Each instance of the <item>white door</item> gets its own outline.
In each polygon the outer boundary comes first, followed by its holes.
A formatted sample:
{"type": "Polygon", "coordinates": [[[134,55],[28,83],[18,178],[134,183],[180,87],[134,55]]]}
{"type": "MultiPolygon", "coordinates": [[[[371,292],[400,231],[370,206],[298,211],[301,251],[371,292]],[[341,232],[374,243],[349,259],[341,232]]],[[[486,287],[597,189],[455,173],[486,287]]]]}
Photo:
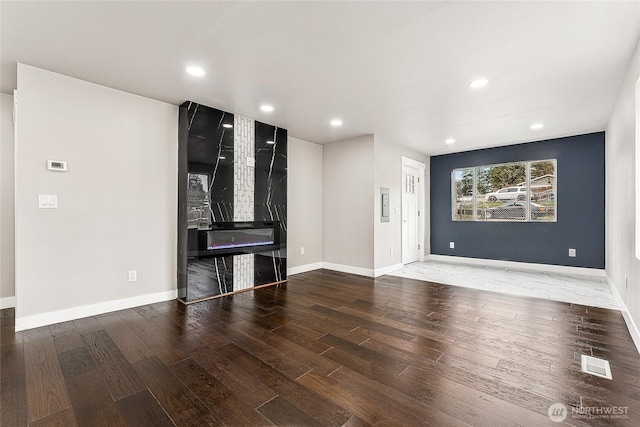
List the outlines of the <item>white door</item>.
{"type": "Polygon", "coordinates": [[[419,234],[420,236],[419,223],[419,190],[420,186],[418,170],[407,167],[403,167],[402,200],[402,240],[403,244],[402,257],[402,263],[406,264],[419,261],[421,252],[419,234]]]}

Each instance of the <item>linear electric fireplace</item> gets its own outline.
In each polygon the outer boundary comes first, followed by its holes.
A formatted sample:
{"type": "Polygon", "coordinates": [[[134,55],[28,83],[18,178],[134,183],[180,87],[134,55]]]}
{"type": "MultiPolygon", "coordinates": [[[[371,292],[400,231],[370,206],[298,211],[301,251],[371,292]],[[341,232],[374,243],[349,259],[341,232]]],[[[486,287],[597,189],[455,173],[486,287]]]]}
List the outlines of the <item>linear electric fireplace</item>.
{"type": "Polygon", "coordinates": [[[271,250],[276,250],[280,248],[280,224],[277,220],[267,222],[233,222],[213,223],[208,229],[190,229],[188,239],[189,246],[188,257],[200,257],[217,256],[223,254],[241,254],[261,252],[271,250]]]}

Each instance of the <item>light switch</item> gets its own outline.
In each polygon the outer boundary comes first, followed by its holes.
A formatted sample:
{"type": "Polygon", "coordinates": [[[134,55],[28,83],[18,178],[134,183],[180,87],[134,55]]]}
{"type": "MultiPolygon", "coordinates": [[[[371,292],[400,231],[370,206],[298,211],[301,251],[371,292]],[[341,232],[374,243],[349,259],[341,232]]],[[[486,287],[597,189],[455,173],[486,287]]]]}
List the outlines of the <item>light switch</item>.
{"type": "Polygon", "coordinates": [[[255,167],[255,158],[251,157],[247,157],[247,166],[250,167],[255,167]]]}
{"type": "Polygon", "coordinates": [[[42,195],[42,194],[38,196],[38,207],[41,209],[56,209],[58,208],[57,199],[57,195],[42,195]]]}
{"type": "Polygon", "coordinates": [[[51,171],[57,171],[66,172],[67,170],[67,162],[65,161],[49,160],[47,162],[47,169],[51,171]]]}

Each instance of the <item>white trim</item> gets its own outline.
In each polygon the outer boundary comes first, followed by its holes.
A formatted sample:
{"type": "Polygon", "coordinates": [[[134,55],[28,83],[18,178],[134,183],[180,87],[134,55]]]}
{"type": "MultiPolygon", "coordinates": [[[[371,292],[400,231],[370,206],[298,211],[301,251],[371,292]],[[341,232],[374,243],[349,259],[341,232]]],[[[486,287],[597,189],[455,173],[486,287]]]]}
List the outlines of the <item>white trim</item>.
{"type": "Polygon", "coordinates": [[[0,298],[0,309],[3,309],[12,308],[16,306],[16,298],[17,297],[13,296],[12,297],[8,297],[0,298]]]}
{"type": "Polygon", "coordinates": [[[130,308],[155,303],[176,299],[177,297],[177,290],[168,291],[111,301],[76,307],[63,310],[23,317],[16,317],[15,322],[15,332],[48,325],[77,319],[130,308]]]}
{"type": "Polygon", "coordinates": [[[635,255],[636,259],[640,259],[640,76],[635,83],[635,125],[636,131],[634,148],[635,146],[635,197],[635,241],[635,255]]]}
{"type": "Polygon", "coordinates": [[[540,271],[552,273],[569,274],[596,277],[607,277],[606,271],[602,269],[589,268],[543,264],[486,259],[451,256],[431,254],[425,257],[425,261],[433,260],[434,261],[494,267],[516,269],[521,270],[540,271]]]}
{"type": "Polygon", "coordinates": [[[310,271],[321,269],[323,268],[323,263],[321,262],[315,262],[317,263],[313,263],[294,267],[288,268],[287,271],[288,276],[290,276],[310,271]]]}
{"type": "Polygon", "coordinates": [[[18,123],[19,118],[18,97],[18,92],[16,88],[13,92],[13,164],[14,168],[13,175],[13,207],[14,219],[13,226],[14,230],[13,243],[13,253],[14,257],[13,262],[14,275],[13,273],[14,295],[14,306],[17,306],[17,298],[19,294],[18,261],[18,252],[20,243],[17,237],[17,232],[19,223],[21,216],[17,215],[18,181],[17,177],[18,175],[18,123]]]}
{"type": "Polygon", "coordinates": [[[625,303],[613,282],[607,274],[607,280],[610,286],[612,292],[617,302],[630,334],[635,345],[640,354],[640,330],[635,323],[628,310],[625,303]]]}
{"type": "Polygon", "coordinates": [[[625,310],[621,310],[624,319],[630,334],[638,352],[640,353],[640,331],[625,306],[625,310]]]}
{"type": "Polygon", "coordinates": [[[617,289],[612,281],[608,275],[607,275],[606,279],[611,289],[613,295],[621,311],[627,311],[626,309],[626,305],[620,295],[617,289]]]}
{"type": "Polygon", "coordinates": [[[401,263],[397,263],[399,264],[392,265],[374,270],[374,277],[378,277],[395,271],[399,270],[403,268],[403,264],[401,263]]]}
{"type": "Polygon", "coordinates": [[[317,263],[308,264],[290,268],[288,270],[288,275],[290,276],[310,271],[321,269],[325,269],[369,277],[378,277],[394,271],[402,269],[403,265],[400,263],[373,270],[364,268],[338,264],[323,262],[315,262],[317,263]]]}
{"type": "Polygon", "coordinates": [[[403,166],[407,166],[416,169],[420,169],[424,170],[426,167],[425,163],[421,162],[405,156],[401,156],[403,166]]]}
{"type": "Polygon", "coordinates": [[[336,271],[358,275],[363,276],[370,277],[374,277],[374,270],[365,268],[344,265],[331,263],[323,262],[323,268],[330,270],[336,271]]]}

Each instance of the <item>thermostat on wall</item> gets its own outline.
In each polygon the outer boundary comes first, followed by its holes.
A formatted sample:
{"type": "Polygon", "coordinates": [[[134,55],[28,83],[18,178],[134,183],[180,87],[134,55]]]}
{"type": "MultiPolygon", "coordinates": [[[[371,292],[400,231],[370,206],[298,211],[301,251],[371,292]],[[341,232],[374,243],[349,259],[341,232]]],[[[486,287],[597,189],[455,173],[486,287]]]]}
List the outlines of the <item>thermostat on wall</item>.
{"type": "Polygon", "coordinates": [[[47,162],[47,166],[48,170],[55,171],[67,171],[67,162],[65,161],[49,160],[47,162]]]}

